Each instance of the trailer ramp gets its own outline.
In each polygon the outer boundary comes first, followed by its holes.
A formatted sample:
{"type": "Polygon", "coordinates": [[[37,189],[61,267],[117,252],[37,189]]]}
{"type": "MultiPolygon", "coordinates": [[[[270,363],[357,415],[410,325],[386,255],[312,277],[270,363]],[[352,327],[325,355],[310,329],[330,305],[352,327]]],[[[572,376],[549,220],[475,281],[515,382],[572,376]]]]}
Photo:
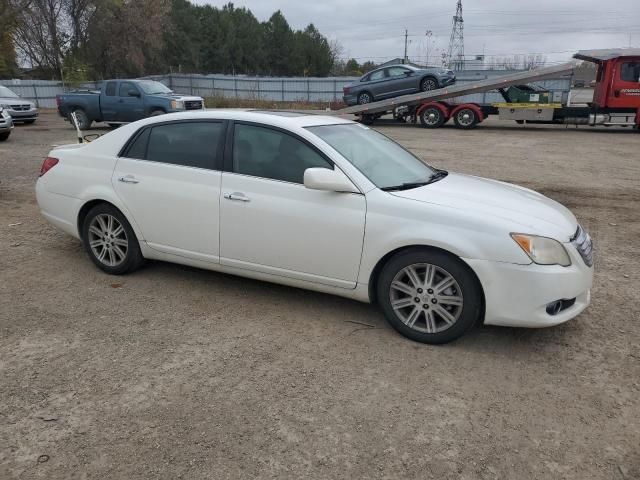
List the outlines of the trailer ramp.
{"type": "Polygon", "coordinates": [[[567,76],[573,73],[573,64],[567,63],[560,65],[542,68],[470,83],[402,96],[361,105],[352,106],[336,111],[337,114],[354,114],[359,115],[380,114],[400,107],[417,105],[426,101],[435,101],[448,99],[475,93],[480,93],[516,85],[562,76],[567,76]]]}

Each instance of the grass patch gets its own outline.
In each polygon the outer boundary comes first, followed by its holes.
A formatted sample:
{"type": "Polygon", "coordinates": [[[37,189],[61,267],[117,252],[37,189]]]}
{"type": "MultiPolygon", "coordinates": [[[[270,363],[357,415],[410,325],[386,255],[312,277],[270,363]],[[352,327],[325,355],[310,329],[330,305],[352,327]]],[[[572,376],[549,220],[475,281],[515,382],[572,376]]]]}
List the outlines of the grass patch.
{"type": "Polygon", "coordinates": [[[274,101],[262,99],[223,97],[224,96],[205,97],[205,106],[208,108],[244,108],[284,110],[325,110],[329,108],[332,110],[337,110],[345,107],[344,102],[318,102],[296,101],[274,101]]]}

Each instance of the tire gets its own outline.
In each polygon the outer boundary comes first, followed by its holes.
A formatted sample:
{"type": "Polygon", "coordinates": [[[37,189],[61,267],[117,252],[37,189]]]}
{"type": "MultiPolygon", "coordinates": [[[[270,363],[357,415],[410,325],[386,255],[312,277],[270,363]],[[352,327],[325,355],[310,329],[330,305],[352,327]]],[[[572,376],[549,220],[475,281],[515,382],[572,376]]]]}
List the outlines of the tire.
{"type": "Polygon", "coordinates": [[[358,94],[357,101],[358,104],[361,105],[370,103],[374,101],[374,99],[373,95],[366,91],[365,91],[358,94]]]}
{"type": "Polygon", "coordinates": [[[462,129],[471,129],[475,127],[479,122],[478,116],[474,110],[470,108],[462,108],[453,115],[453,119],[456,127],[462,129]]]}
{"type": "Polygon", "coordinates": [[[483,303],[480,285],[470,268],[455,256],[442,251],[425,248],[416,248],[398,252],[383,267],[377,283],[377,299],[389,324],[404,336],[418,342],[430,344],[441,344],[453,341],[465,334],[481,317],[483,303]],[[442,288],[445,281],[448,285],[438,295],[438,287],[442,288]]]}
{"type": "Polygon", "coordinates": [[[6,141],[9,137],[11,132],[7,132],[3,133],[0,133],[0,141],[6,141]]]}
{"type": "Polygon", "coordinates": [[[421,111],[419,116],[420,120],[421,126],[425,128],[438,128],[442,126],[447,120],[443,112],[439,108],[432,106],[421,111]]]}
{"type": "Polygon", "coordinates": [[[164,115],[166,112],[162,110],[158,109],[154,110],[150,113],[151,118],[152,117],[162,115],[164,115]]]}
{"type": "Polygon", "coordinates": [[[373,124],[375,120],[375,119],[374,115],[368,114],[362,114],[360,117],[360,123],[361,123],[368,126],[373,124]]]}
{"type": "MultiPolygon", "coordinates": [[[[80,130],[90,130],[92,122],[88,117],[85,112],[81,109],[77,109],[72,112],[76,114],[76,117],[78,122],[78,126],[80,130]]],[[[73,127],[73,122],[70,117],[69,119],[73,127]]]]}
{"type": "Polygon", "coordinates": [[[421,80],[420,85],[420,91],[424,92],[434,90],[439,88],[438,80],[432,77],[426,77],[421,80]]]}
{"type": "Polygon", "coordinates": [[[108,274],[119,275],[132,272],[140,267],[144,261],[142,256],[137,238],[130,224],[121,212],[111,205],[104,203],[92,208],[85,217],[82,227],[82,239],[84,247],[94,264],[108,274]]]}

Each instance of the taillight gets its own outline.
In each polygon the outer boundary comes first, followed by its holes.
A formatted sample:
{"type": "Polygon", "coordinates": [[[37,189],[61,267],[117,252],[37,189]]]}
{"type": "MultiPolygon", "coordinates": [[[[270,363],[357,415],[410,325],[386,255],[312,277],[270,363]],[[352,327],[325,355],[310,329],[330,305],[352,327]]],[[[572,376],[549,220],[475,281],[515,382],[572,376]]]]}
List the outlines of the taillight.
{"type": "Polygon", "coordinates": [[[56,103],[56,106],[59,107],[60,107],[61,100],[60,99],[60,95],[56,95],[55,99],[56,103]]]}
{"type": "Polygon", "coordinates": [[[58,164],[59,160],[59,159],[51,157],[47,157],[44,161],[41,167],[40,174],[39,176],[42,176],[46,173],[57,164],[58,164]]]}
{"type": "Polygon", "coordinates": [[[346,86],[344,87],[343,88],[343,94],[346,95],[349,93],[350,89],[350,88],[346,86]]]}

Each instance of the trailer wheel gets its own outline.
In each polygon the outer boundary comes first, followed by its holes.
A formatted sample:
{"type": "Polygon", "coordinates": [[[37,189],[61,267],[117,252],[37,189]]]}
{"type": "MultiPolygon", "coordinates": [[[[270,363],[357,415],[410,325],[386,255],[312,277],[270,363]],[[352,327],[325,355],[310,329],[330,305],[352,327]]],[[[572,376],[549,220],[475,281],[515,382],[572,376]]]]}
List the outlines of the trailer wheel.
{"type": "Polygon", "coordinates": [[[446,119],[444,114],[439,108],[432,106],[433,107],[428,107],[421,111],[419,116],[422,127],[427,128],[439,128],[445,123],[446,119]]]}
{"type": "Polygon", "coordinates": [[[469,108],[461,108],[454,116],[454,122],[457,128],[466,129],[470,129],[475,127],[479,123],[478,117],[476,113],[473,109],[469,108]]]}
{"type": "Polygon", "coordinates": [[[374,115],[370,114],[362,114],[360,117],[360,123],[361,123],[365,125],[371,125],[374,123],[375,117],[374,115]]]}

